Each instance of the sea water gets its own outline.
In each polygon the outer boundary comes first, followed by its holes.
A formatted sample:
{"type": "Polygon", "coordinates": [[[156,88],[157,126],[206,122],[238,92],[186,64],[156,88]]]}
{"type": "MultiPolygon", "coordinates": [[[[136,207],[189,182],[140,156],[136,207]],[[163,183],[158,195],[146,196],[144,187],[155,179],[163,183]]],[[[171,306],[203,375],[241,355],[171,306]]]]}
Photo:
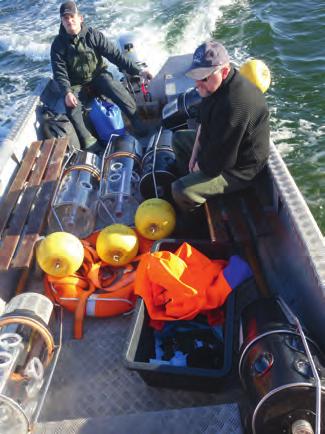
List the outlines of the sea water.
{"type": "MultiPolygon", "coordinates": [[[[78,0],[78,5],[87,25],[96,27],[112,40],[116,40],[119,34],[131,31],[135,32],[139,57],[146,62],[153,73],[157,72],[170,54],[190,53],[204,40],[212,36],[222,41],[228,49],[234,64],[239,66],[251,57],[262,59],[271,70],[272,82],[267,94],[271,115],[272,137],[324,234],[325,230],[325,51],[325,0],[286,1],[278,0],[136,0],[78,0]]],[[[0,0],[0,141],[5,137],[12,126],[27,98],[42,77],[51,76],[50,57],[50,44],[60,28],[59,0],[0,0]]]]}

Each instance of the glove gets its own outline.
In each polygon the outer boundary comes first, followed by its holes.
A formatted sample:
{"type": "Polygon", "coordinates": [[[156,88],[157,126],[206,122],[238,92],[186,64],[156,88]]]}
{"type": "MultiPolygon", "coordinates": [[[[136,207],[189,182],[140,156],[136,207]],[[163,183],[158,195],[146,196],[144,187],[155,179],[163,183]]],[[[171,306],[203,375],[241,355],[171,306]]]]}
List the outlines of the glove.
{"type": "Polygon", "coordinates": [[[239,256],[235,255],[231,256],[228,264],[224,269],[223,272],[225,278],[232,289],[233,289],[247,279],[253,275],[252,271],[247,262],[242,259],[239,256]]]}
{"type": "Polygon", "coordinates": [[[153,75],[147,70],[142,70],[139,72],[139,76],[144,79],[144,80],[149,81],[153,78],[153,75]]]}

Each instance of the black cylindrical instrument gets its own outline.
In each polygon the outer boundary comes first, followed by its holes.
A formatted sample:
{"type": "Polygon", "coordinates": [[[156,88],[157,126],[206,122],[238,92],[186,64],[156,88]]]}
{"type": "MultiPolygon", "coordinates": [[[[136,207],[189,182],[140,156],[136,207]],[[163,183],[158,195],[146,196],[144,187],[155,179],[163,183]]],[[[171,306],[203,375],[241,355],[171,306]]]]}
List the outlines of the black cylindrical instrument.
{"type": "MultiPolygon", "coordinates": [[[[298,430],[300,424],[304,424],[305,433],[314,433],[316,400],[316,388],[310,362],[306,353],[301,336],[297,330],[288,320],[281,301],[273,299],[260,299],[247,306],[242,313],[241,320],[241,327],[243,342],[241,346],[239,366],[240,379],[250,398],[254,408],[251,419],[253,434],[270,434],[303,432],[298,430]]],[[[322,394],[321,398],[324,406],[325,400],[325,370],[323,364],[322,355],[316,344],[307,338],[309,348],[323,384],[322,394]]],[[[325,428],[324,413],[322,419],[323,428],[325,428]]]]}
{"type": "Polygon", "coordinates": [[[171,184],[176,178],[176,160],[172,145],[172,130],[162,130],[161,134],[158,134],[152,137],[142,161],[142,165],[140,185],[140,191],[142,196],[146,199],[154,197],[167,198],[170,193],[170,188],[171,184]]]}
{"type": "Polygon", "coordinates": [[[164,128],[175,129],[179,128],[187,124],[187,120],[195,118],[198,116],[198,108],[202,100],[196,88],[190,88],[185,92],[178,95],[177,98],[165,105],[162,111],[162,124],[164,128]]]}

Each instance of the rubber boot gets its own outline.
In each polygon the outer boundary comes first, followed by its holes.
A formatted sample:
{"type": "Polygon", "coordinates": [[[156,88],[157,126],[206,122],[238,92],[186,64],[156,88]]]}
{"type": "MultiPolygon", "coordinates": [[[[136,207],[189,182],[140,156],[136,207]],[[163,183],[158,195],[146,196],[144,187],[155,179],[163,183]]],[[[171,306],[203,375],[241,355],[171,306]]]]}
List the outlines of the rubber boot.
{"type": "Polygon", "coordinates": [[[150,130],[146,124],[142,121],[137,112],[130,118],[130,119],[134,134],[139,137],[143,137],[147,136],[150,132],[150,130]]]}
{"type": "Polygon", "coordinates": [[[84,150],[87,152],[89,152],[94,153],[99,155],[102,151],[102,147],[95,137],[93,137],[88,141],[85,144],[84,150]]]}

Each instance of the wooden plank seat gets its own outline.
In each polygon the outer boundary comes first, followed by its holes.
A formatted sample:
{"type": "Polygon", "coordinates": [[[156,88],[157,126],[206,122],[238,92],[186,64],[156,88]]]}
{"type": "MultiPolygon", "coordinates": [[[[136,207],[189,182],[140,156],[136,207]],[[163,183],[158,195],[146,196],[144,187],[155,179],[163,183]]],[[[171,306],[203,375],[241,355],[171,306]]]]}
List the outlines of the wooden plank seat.
{"type": "Polygon", "coordinates": [[[213,241],[221,241],[226,238],[239,242],[244,242],[250,240],[252,236],[261,236],[270,234],[270,227],[269,222],[270,216],[270,212],[264,209],[257,196],[255,189],[252,187],[245,190],[224,195],[217,195],[206,202],[205,207],[206,215],[210,230],[210,236],[213,241]]]}
{"type": "Polygon", "coordinates": [[[0,213],[0,234],[1,238],[0,253],[0,272],[15,269],[29,269],[33,258],[34,246],[44,228],[47,215],[52,198],[61,170],[63,160],[66,153],[68,138],[61,139],[50,139],[43,141],[36,141],[32,143],[23,159],[20,167],[10,187],[2,201],[0,213]]]}
{"type": "Polygon", "coordinates": [[[269,215],[264,209],[259,200],[253,187],[246,189],[246,190],[224,195],[217,195],[206,202],[205,208],[211,241],[217,243],[224,241],[225,236],[228,236],[228,240],[238,246],[244,256],[249,263],[253,271],[257,283],[263,296],[269,293],[267,284],[264,278],[261,265],[256,251],[255,238],[261,236],[266,236],[270,234],[269,215]]]}

